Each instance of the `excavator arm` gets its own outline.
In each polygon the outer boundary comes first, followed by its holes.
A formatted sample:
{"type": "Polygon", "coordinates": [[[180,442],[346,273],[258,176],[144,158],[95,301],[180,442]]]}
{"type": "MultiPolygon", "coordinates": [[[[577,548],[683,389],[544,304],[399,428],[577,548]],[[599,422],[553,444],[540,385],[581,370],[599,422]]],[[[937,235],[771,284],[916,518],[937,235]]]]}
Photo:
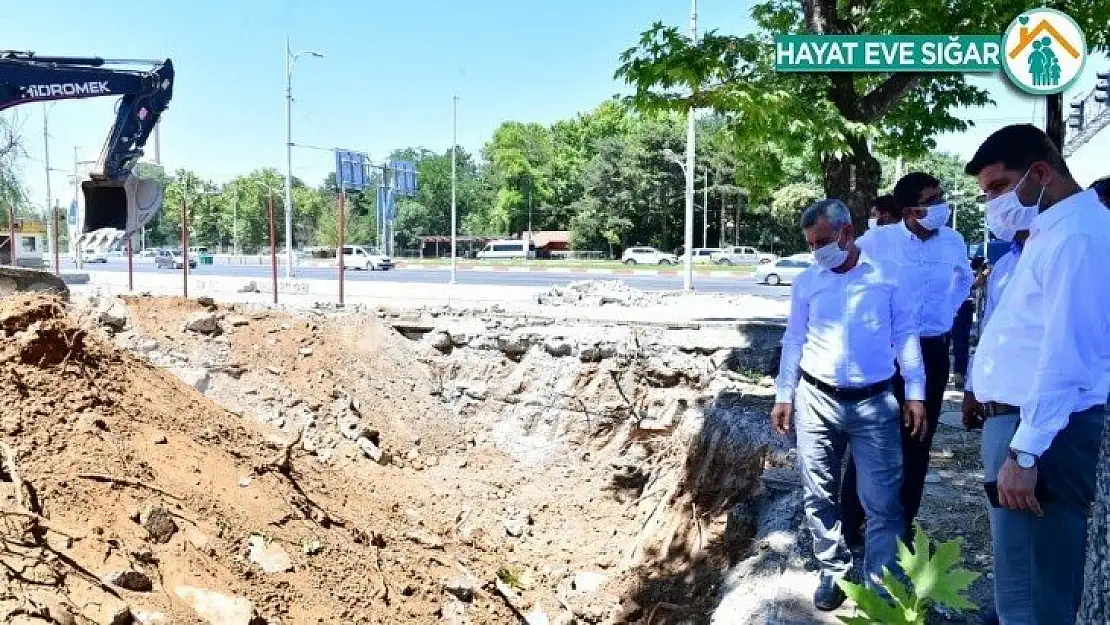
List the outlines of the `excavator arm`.
{"type": "Polygon", "coordinates": [[[98,57],[59,57],[39,56],[29,52],[0,51],[0,111],[17,105],[46,101],[116,96],[120,98],[115,120],[96,166],[89,179],[82,182],[83,208],[82,235],[99,231],[117,231],[117,239],[135,232],[157,215],[162,205],[163,189],[156,182],[138,177],[132,172],[142,155],[144,146],[172,97],[174,72],[171,60],[149,61],[106,60],[98,57]],[[108,68],[109,65],[133,65],[146,64],[151,68],[144,70],[108,68]]]}

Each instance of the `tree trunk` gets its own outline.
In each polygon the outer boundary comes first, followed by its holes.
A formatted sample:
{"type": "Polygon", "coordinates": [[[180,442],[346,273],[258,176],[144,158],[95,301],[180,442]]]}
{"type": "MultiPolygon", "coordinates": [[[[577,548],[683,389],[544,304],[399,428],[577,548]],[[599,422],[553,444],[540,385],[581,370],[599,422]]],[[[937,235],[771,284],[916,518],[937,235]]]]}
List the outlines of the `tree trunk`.
{"type": "Polygon", "coordinates": [[[872,203],[877,196],[881,177],[881,167],[879,161],[871,154],[865,138],[853,137],[848,140],[851,152],[840,158],[826,156],[822,158],[823,186],[827,197],[839,199],[845,203],[851,211],[856,232],[861,233],[865,231],[872,203]]]}
{"type": "Polygon", "coordinates": [[[1077,622],[1082,625],[1100,625],[1110,622],[1110,461],[1110,426],[1104,431],[1097,477],[1096,499],[1089,521],[1084,587],[1084,595],[1077,622]]]}

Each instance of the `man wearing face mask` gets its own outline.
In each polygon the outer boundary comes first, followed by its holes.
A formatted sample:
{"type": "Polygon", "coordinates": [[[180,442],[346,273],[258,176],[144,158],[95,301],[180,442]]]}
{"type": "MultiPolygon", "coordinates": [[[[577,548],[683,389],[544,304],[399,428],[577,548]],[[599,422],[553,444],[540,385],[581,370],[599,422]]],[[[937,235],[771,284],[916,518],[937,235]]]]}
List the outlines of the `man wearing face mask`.
{"type": "Polygon", "coordinates": [[[902,477],[899,406],[890,389],[896,357],[905,378],[905,423],[915,434],[923,432],[925,380],[916,328],[915,305],[903,282],[874,265],[855,245],[851,216],[846,206],[838,200],[822,200],[805,209],[800,222],[816,263],[796,277],[791,292],[791,310],[783,341],[775,405],[770,416],[774,430],[788,435],[796,408],[798,462],[805,493],[805,510],[822,576],[813,601],[819,610],[835,610],[846,598],[837,583],[852,567],[852,556],[840,532],[838,497],[842,460],[849,444],[860,468],[859,491],[867,517],[867,545],[863,566],[866,584],[882,576],[883,566],[896,571],[897,540],[904,539],[904,520],[898,492],[902,477]]]}
{"type": "Polygon", "coordinates": [[[1110,262],[1110,215],[1093,190],[1083,191],[1072,177],[1062,156],[1041,129],[1028,124],[1009,126],[994,133],[983,143],[965,169],[985,192],[987,225],[1000,238],[1019,230],[1030,231],[1010,279],[981,336],[971,371],[975,398],[986,406],[986,415],[1017,415],[1017,428],[1005,444],[1007,456],[997,471],[997,508],[991,515],[992,541],[1003,551],[995,553],[995,603],[1002,623],[1053,625],[1074,623],[1082,594],[1088,516],[1095,494],[1096,470],[1110,384],[1110,293],[1105,287],[1105,271],[1110,262]]]}
{"type": "MultiPolygon", "coordinates": [[[[917,333],[920,339],[926,382],[925,396],[926,430],[922,436],[913,436],[907,427],[902,431],[903,479],[900,494],[905,516],[906,533],[910,535],[922,500],[929,463],[932,440],[939,420],[950,371],[951,330],[959,308],[968,297],[974,278],[963,237],[953,229],[945,225],[951,215],[938,179],[928,174],[913,171],[898,181],[893,190],[894,207],[902,214],[902,223],[868,232],[857,241],[860,249],[871,259],[907,281],[906,287],[919,307],[917,333]]],[[[853,548],[858,548],[863,537],[864,511],[856,494],[857,468],[850,460],[844,479],[842,501],[845,534],[853,548]]],[[[901,377],[896,374],[893,383],[894,393],[901,404],[905,396],[901,377]]]]}
{"type": "Polygon", "coordinates": [[[902,217],[901,211],[896,208],[893,195],[889,194],[885,194],[876,198],[872,205],[868,222],[868,229],[871,230],[881,226],[893,224],[901,221],[902,217]]]}

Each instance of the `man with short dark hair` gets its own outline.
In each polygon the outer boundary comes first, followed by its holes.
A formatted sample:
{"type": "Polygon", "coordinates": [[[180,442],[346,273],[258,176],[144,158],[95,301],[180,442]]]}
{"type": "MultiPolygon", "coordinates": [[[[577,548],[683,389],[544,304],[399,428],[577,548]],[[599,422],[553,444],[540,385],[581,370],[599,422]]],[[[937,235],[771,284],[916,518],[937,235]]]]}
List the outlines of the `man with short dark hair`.
{"type": "Polygon", "coordinates": [[[853,557],[841,535],[838,500],[842,462],[849,443],[860,468],[859,491],[867,516],[867,542],[863,567],[865,584],[877,586],[885,568],[897,571],[897,542],[904,537],[903,516],[897,493],[902,477],[899,407],[889,388],[896,357],[905,377],[905,423],[915,435],[923,434],[925,381],[915,329],[915,306],[902,281],[878,268],[856,248],[851,217],[846,205],[837,200],[822,200],[804,210],[801,225],[816,262],[795,278],[791,292],[791,310],[783,341],[775,404],[771,414],[772,427],[780,434],[788,434],[796,408],[798,465],[804,489],[805,511],[821,573],[813,604],[820,610],[835,610],[846,599],[837,582],[849,572],[853,557]]]}
{"type": "Polygon", "coordinates": [[[986,194],[986,222],[999,239],[1009,232],[1030,231],[1004,293],[983,330],[971,370],[975,398],[986,406],[987,415],[1018,415],[1016,431],[1006,444],[1008,457],[997,470],[996,486],[988,485],[988,495],[995,491],[998,511],[991,514],[993,543],[1020,547],[995,554],[995,602],[1002,624],[1068,625],[1075,622],[1082,594],[1088,516],[1095,496],[1096,472],[1110,382],[1110,292],[1105,287],[1105,269],[1110,263],[1110,215],[1094,190],[1083,191],[1072,177],[1062,156],[1043,131],[1029,124],[1007,126],[988,137],[965,168],[986,194]]]}
{"type": "MultiPolygon", "coordinates": [[[[960,234],[946,225],[951,214],[939,180],[933,176],[922,172],[911,172],[896,183],[892,193],[895,208],[902,216],[902,222],[869,231],[857,241],[860,249],[875,262],[910,282],[907,286],[919,308],[917,328],[925,370],[927,430],[923,438],[914,437],[904,428],[902,433],[903,479],[901,494],[907,536],[911,533],[922,499],[929,465],[932,440],[938,424],[950,371],[951,330],[958,310],[969,295],[974,276],[971,270],[965,242],[960,234]]],[[[864,512],[854,489],[858,471],[850,461],[845,476],[842,502],[845,534],[854,549],[861,542],[864,512]]],[[[905,396],[900,378],[896,373],[893,384],[895,396],[902,402],[905,396]]]]}
{"type": "Polygon", "coordinates": [[[868,223],[869,229],[892,224],[899,222],[902,218],[901,210],[897,208],[892,194],[884,194],[876,198],[873,202],[868,223]]]}

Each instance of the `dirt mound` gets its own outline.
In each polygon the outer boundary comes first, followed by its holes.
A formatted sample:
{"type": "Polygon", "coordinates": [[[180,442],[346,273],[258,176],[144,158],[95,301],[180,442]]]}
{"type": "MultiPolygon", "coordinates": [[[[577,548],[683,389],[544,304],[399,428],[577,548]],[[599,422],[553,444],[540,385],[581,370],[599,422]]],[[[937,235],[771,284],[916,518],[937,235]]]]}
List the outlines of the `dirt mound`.
{"type": "MultiPolygon", "coordinates": [[[[440,617],[445,581],[459,576],[465,562],[477,579],[492,580],[496,572],[483,569],[480,549],[439,539],[431,526],[422,542],[413,539],[406,523],[394,523],[399,511],[394,502],[375,499],[367,477],[342,473],[304,455],[296,438],[277,439],[218,406],[170,374],[108,343],[98,330],[85,329],[68,316],[60,300],[40,295],[20,295],[0,301],[0,327],[5,339],[0,351],[0,466],[0,566],[5,591],[0,594],[0,621],[16,623],[400,623],[433,622],[440,617]]],[[[477,622],[509,622],[512,612],[496,594],[481,592],[470,598],[470,616],[477,622]]]]}

